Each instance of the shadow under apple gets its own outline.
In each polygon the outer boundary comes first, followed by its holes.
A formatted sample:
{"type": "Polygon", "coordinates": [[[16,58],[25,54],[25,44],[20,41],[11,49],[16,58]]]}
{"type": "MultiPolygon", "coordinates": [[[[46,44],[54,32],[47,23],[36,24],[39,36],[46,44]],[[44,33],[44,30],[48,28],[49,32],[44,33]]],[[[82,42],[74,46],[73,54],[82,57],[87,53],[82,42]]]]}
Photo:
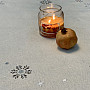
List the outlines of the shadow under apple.
{"type": "Polygon", "coordinates": [[[78,44],[75,45],[75,46],[70,49],[66,50],[68,49],[63,49],[58,46],[57,49],[63,52],[68,53],[72,53],[78,51],[80,48],[78,44]]]}

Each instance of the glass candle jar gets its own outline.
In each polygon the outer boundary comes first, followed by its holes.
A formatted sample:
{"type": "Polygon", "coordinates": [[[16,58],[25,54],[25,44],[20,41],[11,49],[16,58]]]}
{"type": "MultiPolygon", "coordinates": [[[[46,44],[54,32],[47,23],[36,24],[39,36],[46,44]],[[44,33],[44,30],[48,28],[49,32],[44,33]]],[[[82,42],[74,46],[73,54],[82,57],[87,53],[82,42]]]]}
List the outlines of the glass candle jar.
{"type": "Polygon", "coordinates": [[[40,12],[38,13],[38,17],[39,31],[40,35],[45,36],[43,37],[54,38],[56,37],[56,34],[59,30],[64,28],[64,14],[62,10],[62,7],[59,5],[54,4],[50,3],[51,4],[47,4],[40,6],[40,12]]]}

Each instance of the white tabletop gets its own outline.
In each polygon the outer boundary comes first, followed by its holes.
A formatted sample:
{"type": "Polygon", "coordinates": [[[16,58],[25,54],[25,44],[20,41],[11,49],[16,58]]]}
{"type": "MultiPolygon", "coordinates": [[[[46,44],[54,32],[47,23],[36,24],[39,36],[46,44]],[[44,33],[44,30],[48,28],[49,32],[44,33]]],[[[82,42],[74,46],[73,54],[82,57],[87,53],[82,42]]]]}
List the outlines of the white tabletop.
{"type": "Polygon", "coordinates": [[[65,17],[64,22],[65,20],[65,27],[70,28],[72,28],[76,33],[78,37],[78,41],[77,45],[73,48],[69,50],[65,50],[58,48],[57,44],[55,39],[51,39],[45,38],[39,35],[38,22],[38,15],[40,3],[40,0],[0,0],[0,90],[90,90],[90,0],[55,0],[57,1],[52,0],[52,2],[61,5],[63,9],[65,17]],[[22,74],[28,75],[26,79],[25,76],[22,80],[22,74]],[[27,65],[29,68],[25,70],[23,67],[27,65]],[[21,65],[22,69],[18,69],[19,65],[21,65]],[[15,78],[13,75],[17,75],[18,74],[19,76],[15,78]],[[12,71],[13,69],[13,73],[11,73],[12,71]]]}

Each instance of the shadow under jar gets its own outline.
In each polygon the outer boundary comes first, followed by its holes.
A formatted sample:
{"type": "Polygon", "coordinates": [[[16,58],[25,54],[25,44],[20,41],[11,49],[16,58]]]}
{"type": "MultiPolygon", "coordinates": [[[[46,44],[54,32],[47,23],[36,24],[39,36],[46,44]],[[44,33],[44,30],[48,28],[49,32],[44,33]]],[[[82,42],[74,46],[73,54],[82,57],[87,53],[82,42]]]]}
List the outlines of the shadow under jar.
{"type": "Polygon", "coordinates": [[[40,6],[40,12],[38,13],[38,17],[39,31],[40,35],[41,35],[48,38],[55,38],[56,36],[56,34],[59,30],[64,28],[64,14],[62,10],[62,7],[59,5],[54,4],[50,3],[52,4],[47,4],[40,6]]]}

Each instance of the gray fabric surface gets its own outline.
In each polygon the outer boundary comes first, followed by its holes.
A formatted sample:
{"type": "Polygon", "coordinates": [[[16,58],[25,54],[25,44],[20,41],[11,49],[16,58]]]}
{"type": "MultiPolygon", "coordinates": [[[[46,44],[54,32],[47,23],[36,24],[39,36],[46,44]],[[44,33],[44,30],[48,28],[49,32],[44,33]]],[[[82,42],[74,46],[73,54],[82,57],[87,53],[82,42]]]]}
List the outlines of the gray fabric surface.
{"type": "Polygon", "coordinates": [[[38,15],[40,3],[40,0],[0,0],[0,90],[90,90],[90,0],[55,0],[57,1],[52,0],[52,2],[61,5],[63,9],[65,17],[64,22],[65,20],[65,27],[71,28],[74,29],[78,37],[78,41],[77,45],[73,48],[69,50],[65,50],[58,48],[55,39],[51,39],[45,38],[39,35],[38,22],[38,15]],[[10,73],[12,69],[15,69],[17,65],[22,65],[22,66],[26,65],[30,66],[30,70],[32,70],[31,74],[26,75],[28,77],[23,79],[21,78],[14,79],[12,73],[10,73]]]}

